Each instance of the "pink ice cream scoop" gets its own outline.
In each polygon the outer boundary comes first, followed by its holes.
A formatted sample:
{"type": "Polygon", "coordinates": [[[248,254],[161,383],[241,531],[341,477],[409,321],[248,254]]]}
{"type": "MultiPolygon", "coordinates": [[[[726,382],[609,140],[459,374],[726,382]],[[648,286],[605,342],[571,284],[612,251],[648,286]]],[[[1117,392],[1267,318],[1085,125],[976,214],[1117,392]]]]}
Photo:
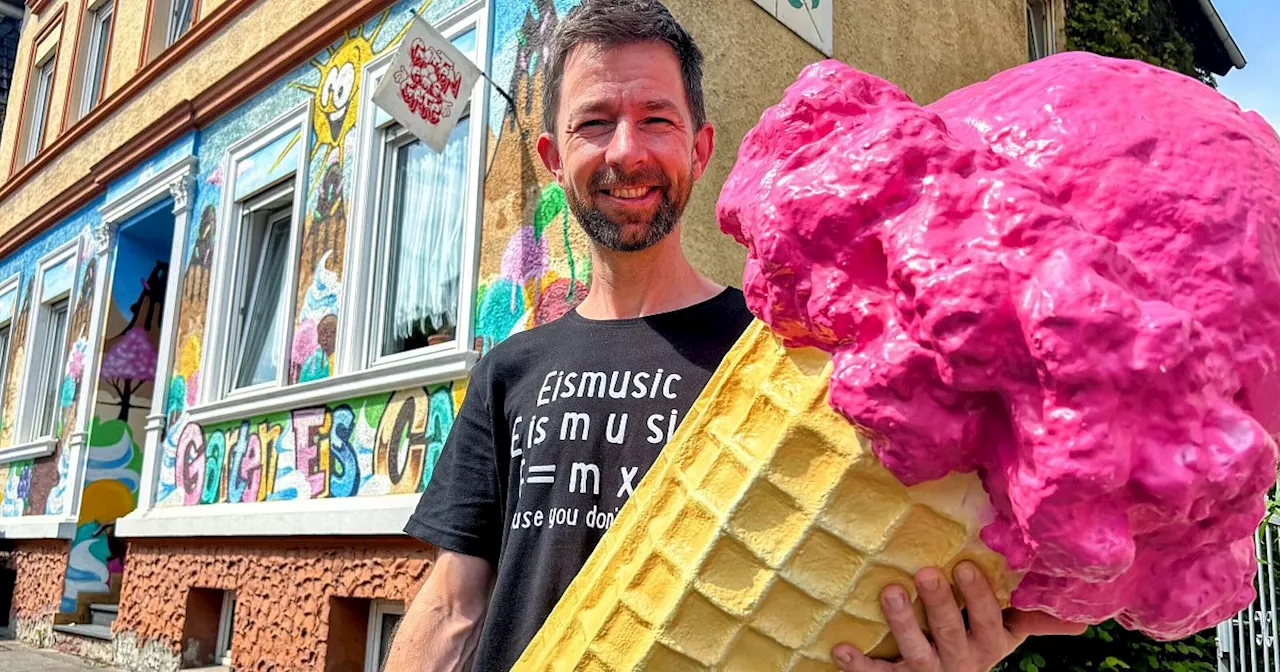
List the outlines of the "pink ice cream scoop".
{"type": "Polygon", "coordinates": [[[1280,404],[1280,141],[1271,128],[1200,82],[1145,64],[1072,52],[1021,66],[923,107],[883,80],[832,61],[811,65],[745,139],[717,207],[722,228],[749,248],[744,283],[750,307],[792,346],[816,346],[833,354],[831,405],[874,437],[876,454],[904,483],[913,484],[956,471],[978,471],[996,511],[982,538],[1026,576],[1012,598],[1015,606],[1091,623],[1111,618],[1160,638],[1179,638],[1224,620],[1253,600],[1253,533],[1263,514],[1265,491],[1275,482],[1280,404]]]}

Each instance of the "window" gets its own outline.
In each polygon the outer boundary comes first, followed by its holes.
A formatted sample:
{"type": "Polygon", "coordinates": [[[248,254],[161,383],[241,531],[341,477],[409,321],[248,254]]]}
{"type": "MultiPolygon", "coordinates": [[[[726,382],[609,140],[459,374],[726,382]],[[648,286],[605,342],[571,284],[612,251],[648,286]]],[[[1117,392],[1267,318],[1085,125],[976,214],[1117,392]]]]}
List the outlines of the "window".
{"type": "Polygon", "coordinates": [[[55,54],[51,53],[41,62],[37,65],[33,75],[31,94],[31,113],[25,155],[25,160],[29,162],[35,157],[42,148],[51,104],[54,72],[56,61],[55,54]]]}
{"type": "Polygon", "coordinates": [[[1026,11],[1028,50],[1029,60],[1036,60],[1055,53],[1054,36],[1055,36],[1053,0],[1027,0],[1026,11]]]}
{"type": "Polygon", "coordinates": [[[28,356],[24,358],[24,368],[17,416],[18,440],[27,447],[51,447],[63,428],[58,426],[62,409],[62,386],[69,341],[73,286],[77,271],[78,239],[43,258],[37,266],[31,305],[31,326],[25,336],[28,356]]]}
{"type": "Polygon", "coordinates": [[[392,641],[395,631],[403,617],[404,608],[402,603],[378,600],[374,602],[370,610],[370,616],[366,649],[365,672],[378,672],[382,670],[391,647],[392,641]]]}
{"type": "Polygon", "coordinates": [[[114,6],[113,0],[109,0],[91,11],[87,21],[88,39],[86,46],[84,65],[80,83],[79,116],[84,117],[101,99],[104,82],[114,6]]]}
{"type": "MultiPolygon", "coordinates": [[[[353,350],[355,365],[361,368],[408,363],[470,348],[469,307],[473,290],[473,251],[478,223],[478,189],[482,150],[471,108],[479,98],[474,96],[460,117],[443,152],[438,153],[428,148],[371,101],[371,95],[386,70],[386,59],[371,63],[365,77],[366,109],[373,111],[362,141],[376,148],[363,170],[367,181],[367,226],[355,231],[355,255],[369,267],[352,272],[354,296],[350,297],[359,343],[353,350]]],[[[470,57],[478,53],[479,20],[472,23],[461,21],[450,30],[453,45],[470,57]]]]}
{"type": "Polygon", "coordinates": [[[242,211],[238,310],[235,331],[237,338],[234,362],[233,390],[272,383],[279,378],[283,354],[282,340],[290,305],[285,290],[286,271],[292,257],[289,253],[292,232],[293,208],[292,188],[286,186],[246,204],[242,211]]]}
{"type": "MultiPolygon", "coordinates": [[[[12,322],[17,299],[17,288],[19,281],[19,276],[15,275],[0,286],[0,415],[2,415],[6,400],[5,393],[8,387],[9,366],[12,344],[12,322]]],[[[0,417],[0,428],[8,420],[0,417]]]]}
{"type": "Polygon", "coordinates": [[[184,35],[193,24],[195,0],[173,0],[170,4],[167,25],[167,34],[165,46],[171,45],[184,35]]]}
{"type": "Polygon", "coordinates": [[[235,596],[234,591],[223,591],[221,610],[219,619],[215,653],[215,660],[219,665],[230,666],[232,657],[232,645],[234,624],[235,596]]]}
{"type": "Polygon", "coordinates": [[[48,321],[44,331],[43,348],[38,354],[41,362],[46,363],[40,380],[36,398],[39,404],[35,422],[37,437],[53,436],[56,430],[55,423],[57,419],[59,385],[62,371],[62,358],[66,343],[69,312],[69,301],[64,299],[48,306],[48,321]]]}
{"type": "Polygon", "coordinates": [[[374,240],[382,243],[374,269],[378,317],[374,359],[448,343],[455,340],[466,213],[470,120],[465,116],[456,126],[444,153],[435,153],[396,124],[383,132],[381,172],[378,179],[383,188],[374,240]]]}

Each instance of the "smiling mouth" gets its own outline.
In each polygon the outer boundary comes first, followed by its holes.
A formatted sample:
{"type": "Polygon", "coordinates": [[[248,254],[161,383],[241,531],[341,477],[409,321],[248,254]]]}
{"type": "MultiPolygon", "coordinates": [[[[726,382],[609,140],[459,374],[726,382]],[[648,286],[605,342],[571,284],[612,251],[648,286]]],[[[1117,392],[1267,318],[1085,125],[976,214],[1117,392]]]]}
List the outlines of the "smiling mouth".
{"type": "Polygon", "coordinates": [[[655,187],[631,187],[633,188],[611,189],[602,190],[604,193],[618,199],[638,199],[648,195],[655,187]]]}

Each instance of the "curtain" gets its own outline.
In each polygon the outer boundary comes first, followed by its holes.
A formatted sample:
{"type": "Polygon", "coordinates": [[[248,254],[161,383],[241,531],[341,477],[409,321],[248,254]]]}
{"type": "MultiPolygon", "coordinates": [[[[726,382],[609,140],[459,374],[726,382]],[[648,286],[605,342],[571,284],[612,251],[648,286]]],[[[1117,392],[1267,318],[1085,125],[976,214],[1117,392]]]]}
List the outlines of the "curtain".
{"type": "Polygon", "coordinates": [[[397,191],[392,202],[399,205],[392,235],[390,281],[386,286],[390,335],[396,340],[406,339],[417,331],[436,330],[456,323],[463,242],[467,179],[466,168],[469,151],[469,118],[461,120],[454,130],[445,151],[438,154],[418,142],[400,148],[397,164],[397,191]]]}
{"type": "Polygon", "coordinates": [[[268,226],[259,269],[252,291],[252,306],[242,329],[243,339],[240,363],[237,376],[237,387],[244,387],[270,381],[276,377],[278,349],[274,347],[279,339],[282,297],[281,297],[288,240],[291,226],[290,220],[286,218],[268,226]]]}

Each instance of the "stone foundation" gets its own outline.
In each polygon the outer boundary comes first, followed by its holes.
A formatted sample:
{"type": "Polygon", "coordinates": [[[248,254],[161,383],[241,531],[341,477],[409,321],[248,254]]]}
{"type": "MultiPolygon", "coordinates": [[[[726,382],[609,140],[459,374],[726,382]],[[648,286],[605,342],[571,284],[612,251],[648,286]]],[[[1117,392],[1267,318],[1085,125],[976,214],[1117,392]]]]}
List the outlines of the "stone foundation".
{"type": "Polygon", "coordinates": [[[354,656],[347,641],[363,641],[365,623],[349,616],[361,600],[396,600],[408,603],[427,575],[434,552],[418,542],[404,537],[363,539],[329,538],[207,540],[141,540],[130,543],[118,616],[114,625],[115,666],[137,672],[166,672],[201,662],[211,654],[210,634],[218,628],[215,605],[222,591],[235,591],[231,662],[235,670],[316,671],[346,669],[354,656]],[[341,650],[330,655],[330,642],[344,642],[341,650]],[[330,624],[343,629],[330,635],[330,624]]]}

